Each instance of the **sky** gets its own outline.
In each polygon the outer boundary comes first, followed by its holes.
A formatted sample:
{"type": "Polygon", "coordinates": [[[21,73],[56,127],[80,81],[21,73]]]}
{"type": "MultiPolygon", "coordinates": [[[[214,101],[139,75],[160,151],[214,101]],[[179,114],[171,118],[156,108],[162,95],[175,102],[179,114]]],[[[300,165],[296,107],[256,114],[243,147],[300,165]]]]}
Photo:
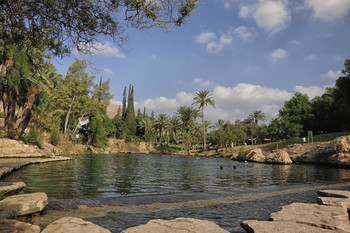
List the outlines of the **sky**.
{"type": "Polygon", "coordinates": [[[195,14],[190,17],[185,25],[175,28],[170,32],[165,32],[155,29],[140,31],[130,29],[127,33],[129,40],[120,47],[112,43],[109,38],[101,38],[100,44],[95,45],[99,48],[86,57],[74,51],[69,57],[53,60],[58,72],[64,75],[76,57],[80,59],[85,58],[89,60],[94,68],[93,74],[106,80],[110,78],[110,91],[113,96],[112,103],[120,105],[124,86],[134,85],[135,109],[146,107],[146,111],[149,116],[153,110],[155,114],[165,113],[172,117],[180,105],[190,106],[193,101],[193,94],[200,90],[208,90],[214,97],[216,108],[209,106],[205,107],[205,118],[213,123],[220,119],[233,122],[238,119],[243,120],[254,110],[261,110],[269,120],[275,117],[285,102],[297,92],[306,93],[311,99],[322,94],[326,87],[334,86],[336,80],[341,74],[345,59],[350,57],[350,0],[200,0],[195,14]]]}

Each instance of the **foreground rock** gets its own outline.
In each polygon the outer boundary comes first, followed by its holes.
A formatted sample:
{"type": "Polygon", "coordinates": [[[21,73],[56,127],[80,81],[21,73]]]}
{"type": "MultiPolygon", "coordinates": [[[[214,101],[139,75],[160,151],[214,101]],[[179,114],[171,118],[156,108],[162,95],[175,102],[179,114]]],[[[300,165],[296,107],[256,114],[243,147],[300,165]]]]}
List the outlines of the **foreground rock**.
{"type": "Polygon", "coordinates": [[[21,189],[27,186],[26,185],[24,182],[0,182],[0,195],[1,195],[14,191],[21,189]]]}
{"type": "Polygon", "coordinates": [[[291,222],[282,222],[264,221],[248,220],[241,223],[242,228],[248,232],[251,233],[275,233],[273,232],[280,233],[291,233],[295,232],[302,233],[328,233],[335,232],[332,230],[324,229],[304,224],[302,224],[291,222]]]}
{"type": "Polygon", "coordinates": [[[227,231],[219,227],[219,226],[212,222],[204,220],[200,220],[192,218],[177,218],[174,220],[167,221],[158,219],[149,221],[147,224],[129,228],[121,232],[124,233],[156,233],[154,232],[161,233],[201,233],[205,232],[210,233],[228,233],[227,231]]]}
{"type": "Polygon", "coordinates": [[[0,220],[0,232],[5,233],[39,233],[40,231],[40,227],[35,225],[14,220],[6,219],[2,219],[4,220],[0,220]]]}
{"type": "Polygon", "coordinates": [[[304,224],[320,228],[324,228],[333,230],[337,231],[350,232],[350,223],[348,214],[346,209],[338,206],[327,206],[315,204],[297,203],[290,204],[292,205],[283,206],[281,211],[274,213],[270,214],[270,220],[276,221],[280,221],[284,223],[289,222],[304,224]]]}
{"type": "Polygon", "coordinates": [[[0,219],[11,219],[16,218],[18,213],[18,209],[15,208],[10,206],[6,206],[0,205],[0,219]]]}
{"type": "Polygon", "coordinates": [[[90,222],[85,221],[80,218],[68,217],[64,217],[52,223],[45,228],[42,232],[43,233],[56,233],[60,232],[69,233],[110,233],[110,231],[90,222]]]}
{"type": "Polygon", "coordinates": [[[18,210],[17,216],[26,215],[42,211],[48,203],[48,198],[46,194],[41,192],[37,193],[25,194],[11,196],[6,198],[1,201],[0,202],[0,206],[7,206],[12,207],[18,210]]]}

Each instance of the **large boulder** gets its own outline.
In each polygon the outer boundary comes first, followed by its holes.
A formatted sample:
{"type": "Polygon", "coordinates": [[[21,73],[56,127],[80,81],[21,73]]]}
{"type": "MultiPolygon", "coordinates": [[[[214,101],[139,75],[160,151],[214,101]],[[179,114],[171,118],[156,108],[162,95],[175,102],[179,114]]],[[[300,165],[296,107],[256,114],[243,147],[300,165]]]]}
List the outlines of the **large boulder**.
{"type": "Polygon", "coordinates": [[[350,198],[350,191],[340,190],[320,190],[316,193],[320,196],[328,197],[343,198],[350,198]]]}
{"type": "Polygon", "coordinates": [[[261,162],[261,163],[265,162],[266,158],[266,157],[263,153],[261,149],[262,148],[256,148],[252,150],[247,154],[246,159],[247,160],[257,162],[261,162]]]}
{"type": "Polygon", "coordinates": [[[350,153],[350,134],[349,136],[345,136],[339,137],[331,141],[331,143],[324,149],[328,152],[333,152],[333,154],[338,153],[350,153]]]}
{"type": "Polygon", "coordinates": [[[211,233],[228,233],[227,231],[221,228],[213,222],[191,218],[177,218],[174,220],[167,221],[158,219],[149,221],[147,224],[129,228],[121,232],[124,233],[156,233],[154,232],[161,233],[204,233],[202,232],[211,233]]]}
{"type": "Polygon", "coordinates": [[[270,220],[276,221],[291,222],[310,225],[315,227],[324,228],[336,231],[350,232],[350,223],[348,214],[347,209],[337,206],[329,206],[314,204],[298,203],[294,203],[286,206],[283,206],[281,211],[270,214],[270,220]]]}
{"type": "Polygon", "coordinates": [[[266,162],[270,163],[285,164],[291,164],[292,162],[288,153],[289,152],[287,152],[283,150],[277,150],[267,155],[266,162]]]}
{"type": "Polygon", "coordinates": [[[46,194],[42,192],[37,192],[39,193],[24,194],[11,196],[6,198],[1,201],[0,202],[0,206],[9,206],[17,209],[18,211],[17,215],[18,214],[19,216],[23,215],[27,215],[33,213],[39,212],[43,210],[48,203],[48,198],[46,194]]]}
{"type": "Polygon", "coordinates": [[[58,233],[62,232],[67,233],[110,233],[110,231],[97,225],[79,218],[71,217],[64,217],[52,223],[45,228],[41,233],[58,233]]]}
{"type": "Polygon", "coordinates": [[[3,233],[39,233],[40,231],[40,227],[35,225],[14,220],[7,219],[4,219],[0,220],[0,232],[3,233]]]}

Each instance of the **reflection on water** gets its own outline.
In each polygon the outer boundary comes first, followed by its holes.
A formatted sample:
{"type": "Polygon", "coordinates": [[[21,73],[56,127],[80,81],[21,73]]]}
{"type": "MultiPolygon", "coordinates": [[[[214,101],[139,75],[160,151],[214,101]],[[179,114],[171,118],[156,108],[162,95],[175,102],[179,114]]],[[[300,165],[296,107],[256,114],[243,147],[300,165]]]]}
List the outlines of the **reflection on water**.
{"type": "Polygon", "coordinates": [[[46,192],[50,197],[70,199],[81,197],[87,198],[98,197],[114,197],[124,195],[137,195],[169,193],[196,192],[239,191],[250,188],[256,187],[289,185],[313,183],[319,184],[343,182],[350,180],[350,170],[321,166],[295,164],[291,165],[279,165],[252,163],[246,164],[228,159],[216,158],[186,157],[169,155],[151,155],[122,154],[118,155],[95,155],[78,157],[70,161],[30,165],[3,179],[7,181],[23,181],[28,185],[24,192],[46,192]],[[224,170],[220,170],[220,165],[224,166],[224,170]],[[235,164],[238,170],[232,170],[235,164]]]}

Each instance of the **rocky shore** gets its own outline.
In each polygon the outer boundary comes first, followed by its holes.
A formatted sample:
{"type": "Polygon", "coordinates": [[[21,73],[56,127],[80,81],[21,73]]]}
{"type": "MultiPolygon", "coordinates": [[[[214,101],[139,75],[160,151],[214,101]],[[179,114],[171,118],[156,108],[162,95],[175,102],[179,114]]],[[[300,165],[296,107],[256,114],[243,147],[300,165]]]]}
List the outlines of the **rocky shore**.
{"type": "MultiPolygon", "coordinates": [[[[279,211],[271,214],[268,221],[244,220],[241,225],[245,231],[255,233],[272,233],[303,232],[307,233],[320,232],[350,232],[350,224],[348,210],[350,206],[350,191],[328,190],[319,190],[317,204],[295,203],[285,206],[279,211]]],[[[23,194],[7,196],[12,192],[26,187],[23,182],[0,182],[0,232],[41,232],[45,233],[58,232],[110,232],[110,231],[90,222],[74,217],[65,217],[53,222],[43,229],[38,226],[16,220],[20,216],[24,216],[43,211],[48,204],[48,196],[44,193],[23,194]]],[[[299,145],[293,145],[284,149],[267,152],[258,148],[244,152],[231,153],[231,159],[268,163],[288,164],[295,163],[312,163],[350,167],[350,136],[345,136],[336,139],[327,144],[314,145],[311,150],[306,151],[299,148],[299,145]]],[[[29,164],[60,161],[71,159],[67,157],[54,156],[33,146],[29,146],[22,143],[6,139],[1,139],[0,144],[0,177],[29,164]]],[[[212,222],[191,218],[178,218],[173,220],[164,220],[156,219],[142,225],[125,229],[123,233],[174,232],[192,232],[196,233],[207,232],[228,232],[212,222]]],[[[106,149],[111,153],[116,153],[130,149],[127,145],[121,143],[106,149]],[[118,145],[118,151],[114,148],[118,145]]],[[[145,144],[143,149],[139,149],[132,153],[142,153],[150,150],[145,144]]]]}

